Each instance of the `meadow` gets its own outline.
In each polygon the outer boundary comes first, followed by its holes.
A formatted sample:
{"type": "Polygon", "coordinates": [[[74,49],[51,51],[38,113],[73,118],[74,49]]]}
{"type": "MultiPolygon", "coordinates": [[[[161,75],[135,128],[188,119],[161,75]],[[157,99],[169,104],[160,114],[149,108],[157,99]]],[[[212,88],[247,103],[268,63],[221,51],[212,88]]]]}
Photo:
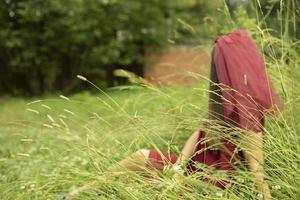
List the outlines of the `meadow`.
{"type": "MultiPolygon", "coordinates": [[[[121,174],[107,178],[104,174],[110,166],[139,149],[144,148],[155,149],[163,152],[168,151],[179,153],[189,135],[201,127],[201,122],[207,117],[208,87],[209,82],[205,78],[194,75],[197,80],[194,84],[186,86],[176,86],[164,88],[157,88],[147,84],[141,79],[131,78],[132,85],[113,88],[106,92],[100,90],[96,93],[85,92],[67,97],[60,95],[44,97],[40,99],[17,99],[1,100],[0,109],[0,125],[1,129],[0,140],[0,199],[61,199],[70,190],[96,180],[99,185],[84,192],[74,199],[261,199],[260,194],[256,190],[252,182],[251,175],[245,170],[238,170],[233,185],[230,189],[223,191],[206,185],[194,177],[182,177],[182,183],[175,183],[171,175],[167,173],[155,179],[148,179],[138,174],[127,171],[121,174]],[[161,187],[156,186],[161,183],[161,187]]],[[[274,117],[267,117],[266,127],[264,135],[265,144],[264,151],[266,159],[265,168],[267,177],[274,199],[300,199],[300,175],[299,114],[299,90],[295,90],[296,79],[283,73],[270,72],[276,86],[285,102],[285,108],[274,117]],[[290,86],[282,90],[282,81],[277,81],[276,74],[290,86]]],[[[224,175],[216,173],[214,179],[224,175]]]]}
{"type": "MultiPolygon", "coordinates": [[[[141,148],[154,149],[163,152],[169,151],[179,154],[186,140],[195,130],[200,129],[207,117],[208,107],[208,79],[197,74],[189,74],[195,78],[195,83],[190,85],[159,88],[151,85],[144,80],[122,71],[119,76],[127,77],[130,84],[113,88],[103,91],[80,75],[79,78],[97,92],[86,91],[66,97],[60,94],[34,98],[0,98],[0,199],[29,200],[36,199],[63,199],[68,191],[97,180],[98,185],[80,194],[76,199],[134,199],[138,200],[155,199],[262,199],[262,195],[256,189],[252,181],[252,176],[246,169],[238,169],[232,181],[232,186],[225,191],[207,185],[194,176],[183,176],[180,183],[174,181],[171,174],[167,171],[160,176],[150,171],[155,178],[151,179],[129,171],[111,176],[106,176],[108,168],[141,148]]],[[[242,18],[244,10],[240,9],[238,14],[236,27],[230,27],[224,17],[224,31],[228,32],[237,27],[245,27],[251,33],[264,57],[271,80],[284,103],[284,108],[273,116],[267,116],[264,137],[265,172],[271,191],[273,199],[286,200],[300,200],[300,89],[299,81],[300,73],[299,40],[288,37],[291,24],[296,31],[296,14],[289,13],[279,16],[280,30],[274,30],[266,28],[263,20],[256,23],[255,20],[242,18]]],[[[213,179],[226,178],[223,173],[213,173],[204,166],[200,166],[204,171],[199,175],[213,179]]]]}

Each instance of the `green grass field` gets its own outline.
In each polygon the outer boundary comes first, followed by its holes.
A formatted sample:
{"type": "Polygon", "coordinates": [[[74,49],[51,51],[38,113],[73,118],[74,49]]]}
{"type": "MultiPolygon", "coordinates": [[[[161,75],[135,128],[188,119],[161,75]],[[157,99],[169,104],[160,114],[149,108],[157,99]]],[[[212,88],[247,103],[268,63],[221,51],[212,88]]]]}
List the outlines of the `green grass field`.
{"type": "MultiPolygon", "coordinates": [[[[148,179],[141,175],[128,171],[108,178],[105,174],[109,167],[141,148],[154,149],[164,152],[169,151],[179,154],[187,138],[196,130],[200,128],[203,121],[207,118],[208,104],[208,81],[201,77],[191,86],[175,86],[161,89],[150,86],[138,78],[129,76],[130,86],[109,89],[105,94],[100,90],[94,93],[84,92],[67,97],[58,95],[49,96],[38,99],[12,98],[0,98],[0,200],[34,200],[47,199],[54,200],[61,199],[69,191],[93,181],[97,181],[98,185],[80,194],[76,199],[80,200],[93,199],[165,200],[170,199],[225,199],[229,200],[242,199],[263,199],[252,182],[252,175],[246,170],[238,169],[232,181],[232,186],[226,190],[220,190],[206,184],[194,176],[182,176],[180,183],[175,182],[169,172],[159,176],[149,171],[156,178],[148,179]]],[[[251,15],[258,19],[250,18],[242,7],[235,14],[233,19],[227,6],[224,7],[223,16],[222,32],[229,32],[237,28],[244,28],[251,33],[263,55],[273,84],[284,102],[284,109],[272,117],[267,116],[264,136],[265,174],[270,187],[273,199],[284,200],[300,200],[300,71],[299,40],[296,35],[299,31],[299,9],[295,1],[280,1],[280,8],[274,17],[274,23],[279,24],[276,31],[268,26],[267,20],[273,9],[266,13],[262,8],[259,0],[255,0],[255,11],[251,15]]],[[[203,166],[199,166],[205,171],[198,176],[214,179],[227,178],[222,172],[212,172],[203,166]]]]}
{"type": "MultiPolygon", "coordinates": [[[[156,178],[148,179],[141,175],[129,171],[110,177],[104,175],[109,167],[141,148],[154,149],[164,152],[169,151],[179,154],[187,138],[196,130],[200,128],[207,116],[208,106],[208,81],[198,76],[195,84],[187,86],[177,86],[160,89],[150,86],[140,79],[129,76],[132,85],[109,89],[106,93],[99,91],[95,93],[85,92],[66,97],[55,95],[35,99],[15,98],[0,98],[0,200],[34,200],[47,199],[54,200],[61,199],[69,191],[93,181],[97,181],[98,185],[80,194],[76,199],[132,199],[136,200],[199,199],[262,199],[261,195],[256,189],[252,181],[252,175],[247,170],[239,169],[231,180],[233,184],[228,190],[220,190],[206,184],[194,176],[183,176],[180,183],[174,182],[170,173],[166,171],[161,177],[149,171],[156,178]]],[[[277,91],[284,102],[285,108],[272,117],[266,117],[264,136],[265,173],[270,187],[273,199],[284,200],[300,200],[300,71],[299,40],[294,37],[299,28],[297,24],[299,19],[296,1],[286,1],[293,6],[293,10],[281,0],[276,20],[281,24],[277,31],[267,27],[266,19],[270,13],[264,13],[258,0],[255,9],[256,20],[249,18],[242,8],[236,14],[237,19],[232,20],[228,8],[224,7],[224,17],[223,32],[227,32],[238,27],[247,29],[256,41],[259,49],[263,52],[268,72],[277,91]]],[[[203,166],[199,166],[205,171],[198,176],[214,179],[227,178],[222,172],[212,172],[203,166]]]]}
{"type": "MultiPolygon", "coordinates": [[[[147,179],[140,175],[129,172],[107,179],[102,175],[108,167],[141,148],[146,148],[179,153],[189,135],[199,128],[202,120],[207,117],[208,87],[208,82],[203,80],[194,85],[161,89],[150,87],[135,86],[111,89],[106,95],[85,93],[78,94],[67,98],[57,96],[45,97],[40,100],[32,99],[16,99],[2,100],[0,107],[0,199],[57,199],[70,190],[94,180],[100,182],[98,186],[81,194],[77,199],[259,199],[248,172],[240,169],[237,173],[234,185],[228,190],[222,191],[205,185],[194,177],[184,177],[182,184],[176,184],[167,173],[159,179],[165,184],[160,188],[156,187],[157,181],[147,179]]],[[[285,109],[273,118],[267,118],[265,137],[266,172],[274,199],[300,199],[300,152],[299,137],[299,93],[289,86],[285,92],[288,96],[285,100],[285,109]]],[[[216,174],[216,179],[223,174],[216,174]]]]}

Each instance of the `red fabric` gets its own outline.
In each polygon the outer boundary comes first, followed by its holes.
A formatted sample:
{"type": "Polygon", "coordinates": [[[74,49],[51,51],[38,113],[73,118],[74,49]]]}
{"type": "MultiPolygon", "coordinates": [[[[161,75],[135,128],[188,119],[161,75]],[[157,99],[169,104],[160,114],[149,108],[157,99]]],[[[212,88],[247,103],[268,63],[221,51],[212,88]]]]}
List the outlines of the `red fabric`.
{"type": "MultiPolygon", "coordinates": [[[[257,132],[263,132],[264,122],[264,114],[272,114],[278,108],[282,108],[283,104],[280,100],[272,87],[269,79],[266,73],[265,65],[263,59],[258,50],[255,44],[248,34],[244,31],[237,31],[227,35],[218,37],[215,42],[214,52],[214,56],[213,60],[215,63],[218,80],[222,88],[222,102],[224,114],[224,120],[229,123],[240,128],[257,132]]],[[[236,158],[237,147],[235,145],[224,139],[223,142],[226,148],[220,154],[219,163],[220,161],[219,169],[222,170],[234,171],[234,166],[232,163],[232,158],[236,158]]]]}
{"type": "Polygon", "coordinates": [[[162,153],[155,151],[151,150],[148,157],[150,162],[147,165],[148,168],[153,169],[160,171],[162,171],[166,165],[175,164],[178,158],[179,157],[175,154],[167,153],[160,154],[162,153]]]}
{"type": "MultiPolygon", "coordinates": [[[[220,157],[220,152],[216,150],[205,149],[207,148],[207,146],[204,141],[205,139],[205,133],[201,131],[200,130],[198,141],[195,150],[194,155],[188,164],[187,167],[189,173],[198,173],[202,171],[202,169],[196,166],[200,163],[207,165],[205,166],[208,167],[215,169],[213,170],[217,170],[218,168],[220,157]]],[[[215,182],[217,181],[211,182],[208,180],[203,180],[209,182],[212,184],[222,189],[226,188],[225,187],[225,184],[222,184],[221,181],[215,182]]]]}
{"type": "Polygon", "coordinates": [[[194,154],[191,160],[188,164],[188,170],[191,172],[197,172],[201,171],[196,167],[197,163],[202,163],[214,168],[217,169],[218,167],[219,160],[220,156],[220,152],[215,150],[213,151],[205,148],[209,147],[205,144],[204,139],[205,141],[205,133],[202,131],[200,131],[199,134],[198,142],[197,143],[194,154]]]}
{"type": "Polygon", "coordinates": [[[216,67],[217,75],[219,82],[223,85],[222,90],[224,113],[224,117],[226,121],[238,127],[248,130],[259,132],[263,131],[263,115],[266,113],[272,113],[276,110],[275,107],[281,108],[283,104],[280,100],[272,87],[268,77],[267,76],[263,59],[253,41],[245,31],[237,31],[227,35],[218,37],[215,42],[214,55],[214,60],[216,67]]]}
{"type": "MultiPolygon", "coordinates": [[[[212,150],[206,149],[207,147],[205,143],[202,142],[205,140],[205,133],[202,131],[200,131],[199,134],[198,142],[196,146],[194,155],[191,160],[187,165],[188,174],[189,173],[193,173],[203,171],[196,165],[199,163],[205,164],[208,167],[215,168],[213,169],[217,170],[221,169],[222,164],[220,160],[222,153],[218,150],[212,150]]],[[[148,157],[149,159],[149,163],[147,163],[147,168],[159,171],[163,171],[165,165],[175,164],[178,158],[178,156],[174,154],[166,153],[162,154],[156,151],[151,150],[148,157]]],[[[224,189],[227,183],[221,180],[218,181],[214,181],[206,179],[207,180],[202,180],[208,182],[222,189],[224,189]]],[[[227,171],[231,169],[232,168],[227,168],[227,169],[223,167],[222,171],[223,170],[227,171]]],[[[151,176],[147,176],[145,177],[151,178],[151,176]]]]}

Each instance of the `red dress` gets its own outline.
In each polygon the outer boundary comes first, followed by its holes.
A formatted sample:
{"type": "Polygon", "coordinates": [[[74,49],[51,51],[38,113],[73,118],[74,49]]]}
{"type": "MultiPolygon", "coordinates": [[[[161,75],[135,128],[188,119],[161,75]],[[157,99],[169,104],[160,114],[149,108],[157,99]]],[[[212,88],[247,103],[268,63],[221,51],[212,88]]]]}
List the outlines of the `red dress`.
{"type": "MultiPolygon", "coordinates": [[[[195,166],[199,163],[205,164],[206,166],[214,169],[215,170],[223,170],[228,171],[232,170],[231,165],[222,165],[222,155],[221,151],[217,150],[209,150],[211,149],[204,150],[207,146],[203,141],[205,138],[205,134],[203,131],[199,131],[199,136],[196,148],[193,156],[187,165],[187,169],[188,173],[201,172],[203,170],[195,166]]],[[[178,158],[178,156],[174,154],[166,153],[162,154],[156,151],[151,150],[148,157],[150,162],[147,165],[148,168],[160,171],[164,170],[164,166],[168,165],[175,164],[178,158]]],[[[222,180],[216,181],[204,180],[222,189],[224,189],[227,183],[222,180]]],[[[242,154],[238,153],[239,159],[243,159],[242,154]]]]}
{"type": "Polygon", "coordinates": [[[264,123],[263,118],[265,113],[270,114],[283,106],[283,105],[272,86],[267,74],[264,61],[251,37],[244,31],[240,30],[217,38],[215,42],[214,52],[214,56],[213,60],[215,64],[217,73],[218,80],[221,84],[224,116],[225,121],[240,128],[257,132],[263,132],[264,123]]]}
{"type": "MultiPolygon", "coordinates": [[[[215,43],[212,61],[216,67],[217,77],[222,89],[222,104],[224,116],[224,121],[231,125],[239,128],[256,132],[260,135],[263,131],[264,123],[264,115],[272,113],[278,108],[281,108],[283,105],[272,87],[266,72],[264,61],[251,37],[244,31],[237,31],[226,35],[218,37],[215,41],[215,43]]],[[[200,142],[197,143],[195,154],[187,166],[189,172],[197,172],[202,171],[196,167],[196,163],[202,163],[208,166],[213,167],[217,170],[223,170],[230,173],[235,171],[234,161],[243,160],[243,155],[238,150],[235,144],[223,139],[222,141],[225,147],[222,151],[202,150],[206,147],[200,142]]],[[[149,157],[150,161],[149,167],[154,168],[161,171],[167,163],[175,163],[177,159],[176,155],[167,153],[162,155],[155,151],[150,151],[149,157]]],[[[226,183],[221,181],[212,183],[221,188],[225,187],[226,183]]],[[[199,136],[199,141],[203,140],[205,136],[204,132],[200,131],[199,136]]]]}
{"type": "MultiPolygon", "coordinates": [[[[278,109],[282,108],[283,104],[277,95],[267,75],[265,64],[263,59],[255,43],[249,35],[244,31],[241,30],[219,37],[215,41],[214,54],[213,61],[216,67],[217,77],[222,89],[222,104],[224,116],[224,121],[231,125],[248,131],[257,132],[258,134],[262,134],[264,127],[264,114],[272,114],[278,109]]],[[[236,145],[224,139],[223,142],[227,150],[220,152],[220,170],[229,170],[234,171],[234,166],[231,161],[237,151],[236,145]]]]}

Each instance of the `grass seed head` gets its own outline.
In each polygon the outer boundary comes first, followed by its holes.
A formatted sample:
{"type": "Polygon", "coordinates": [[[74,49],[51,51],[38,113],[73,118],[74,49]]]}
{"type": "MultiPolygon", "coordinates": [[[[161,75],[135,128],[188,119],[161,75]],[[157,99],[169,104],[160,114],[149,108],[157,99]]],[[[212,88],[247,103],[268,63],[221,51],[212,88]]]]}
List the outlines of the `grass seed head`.
{"type": "Polygon", "coordinates": [[[51,110],[51,107],[47,105],[43,104],[41,104],[41,106],[49,110],[51,110]]]}
{"type": "Polygon", "coordinates": [[[59,97],[68,101],[69,101],[71,100],[67,97],[63,95],[60,95],[59,97]]]}
{"type": "Polygon", "coordinates": [[[62,127],[57,123],[51,123],[52,126],[59,128],[62,127]]]}
{"type": "Polygon", "coordinates": [[[81,75],[77,75],[77,78],[83,80],[83,81],[87,81],[87,77],[86,79],[85,77],[81,75]]]}
{"type": "Polygon", "coordinates": [[[39,114],[39,111],[33,109],[29,109],[28,107],[27,111],[32,112],[36,114],[39,114]]]}
{"type": "Polygon", "coordinates": [[[73,112],[67,109],[64,109],[64,111],[72,115],[75,115],[73,112]]]}
{"type": "Polygon", "coordinates": [[[29,157],[31,155],[24,153],[17,153],[18,157],[19,156],[29,157]]]}
{"type": "Polygon", "coordinates": [[[47,118],[52,122],[54,123],[56,121],[50,116],[52,115],[47,114],[47,118]]]}
{"type": "Polygon", "coordinates": [[[48,124],[43,124],[44,127],[51,128],[52,129],[54,127],[48,124]]]}
{"type": "Polygon", "coordinates": [[[37,100],[33,101],[26,104],[29,105],[41,102],[43,100],[37,100]]]}

